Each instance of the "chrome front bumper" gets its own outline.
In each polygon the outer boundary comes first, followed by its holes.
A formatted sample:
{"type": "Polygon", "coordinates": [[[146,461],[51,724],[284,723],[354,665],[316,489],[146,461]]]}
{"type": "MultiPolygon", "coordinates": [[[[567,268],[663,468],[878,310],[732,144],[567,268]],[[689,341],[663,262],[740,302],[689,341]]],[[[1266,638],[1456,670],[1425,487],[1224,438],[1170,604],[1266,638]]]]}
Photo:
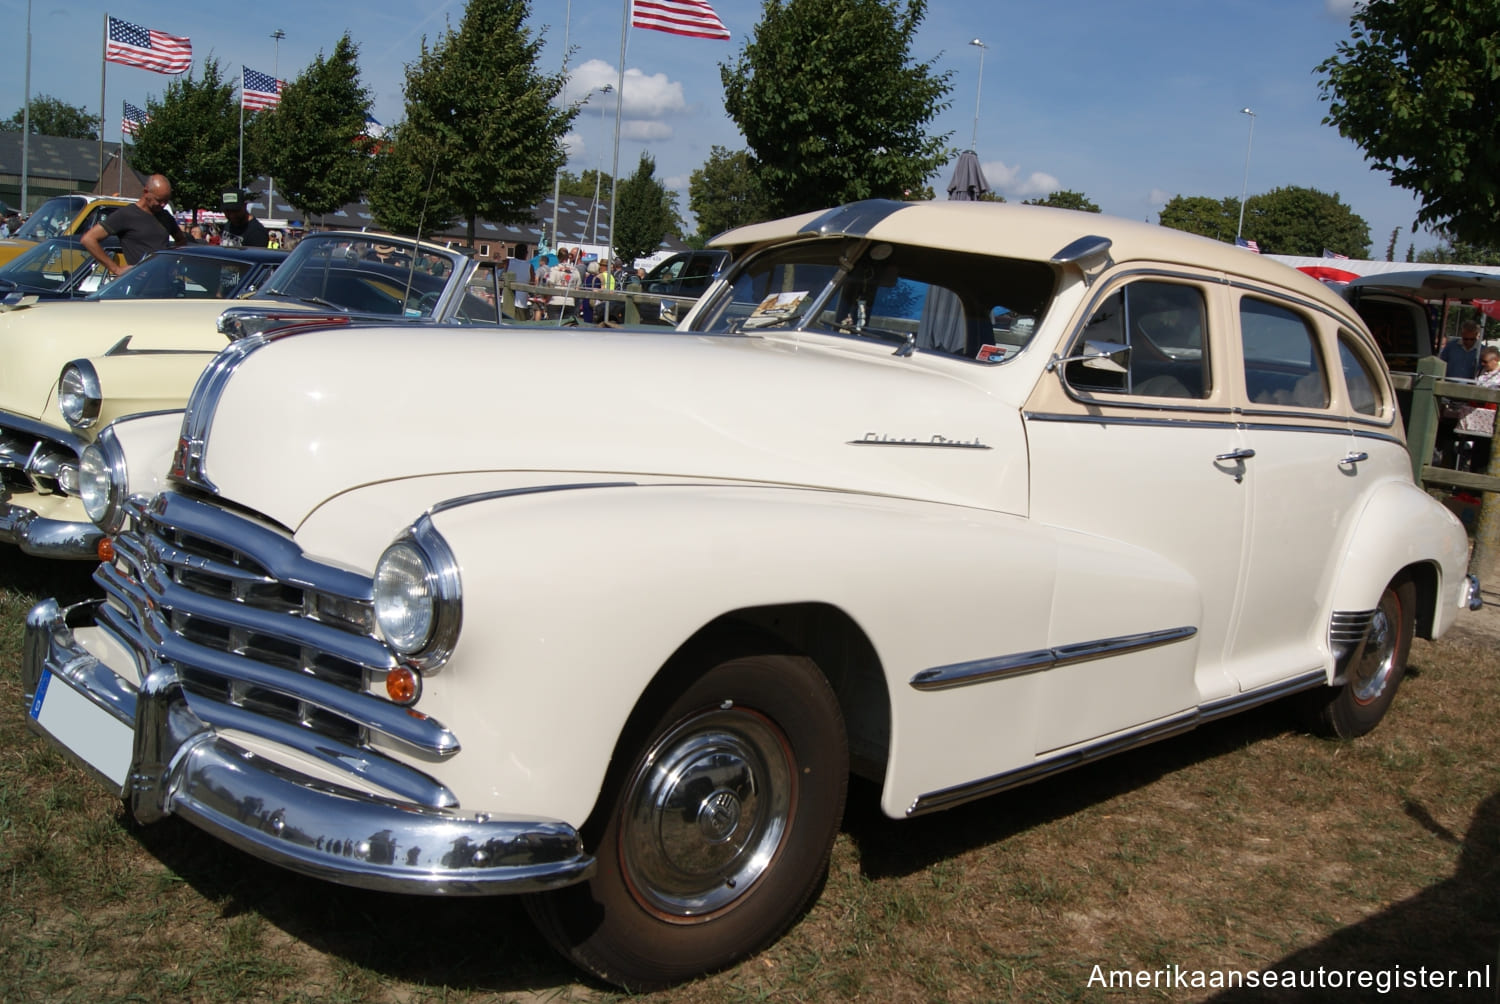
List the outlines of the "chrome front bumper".
{"type": "Polygon", "coordinates": [[[0,542],[16,544],[24,553],[43,558],[98,560],[97,545],[104,535],[93,523],[65,521],[40,517],[32,511],[0,499],[0,542]]]}
{"type": "Polygon", "coordinates": [[[30,726],[124,797],[133,816],[146,824],[174,814],[253,855],[303,874],[362,888],[431,895],[489,895],[544,890],[584,880],[595,869],[574,828],[557,820],[493,819],[486,813],[463,814],[397,802],[316,780],[239,748],[194,714],[171,664],[156,662],[138,689],[79,644],[68,621],[91,620],[95,602],[65,609],[49,598],[28,613],[21,675],[30,726]]]}

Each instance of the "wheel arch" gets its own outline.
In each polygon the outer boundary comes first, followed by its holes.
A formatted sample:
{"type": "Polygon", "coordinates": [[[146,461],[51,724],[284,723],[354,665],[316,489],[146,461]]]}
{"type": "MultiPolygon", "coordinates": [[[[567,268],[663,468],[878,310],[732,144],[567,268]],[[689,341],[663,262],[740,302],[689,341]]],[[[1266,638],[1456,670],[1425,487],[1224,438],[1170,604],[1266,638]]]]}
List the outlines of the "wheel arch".
{"type": "Polygon", "coordinates": [[[852,772],[878,782],[883,779],[890,748],[891,698],[882,664],[867,634],[846,611],[825,602],[798,602],[746,607],[721,614],[698,629],[672,653],[643,692],[637,707],[651,707],[663,690],[680,686],[685,676],[697,674],[725,659],[755,654],[781,654],[805,657],[817,667],[836,695],[848,735],[852,772]]]}

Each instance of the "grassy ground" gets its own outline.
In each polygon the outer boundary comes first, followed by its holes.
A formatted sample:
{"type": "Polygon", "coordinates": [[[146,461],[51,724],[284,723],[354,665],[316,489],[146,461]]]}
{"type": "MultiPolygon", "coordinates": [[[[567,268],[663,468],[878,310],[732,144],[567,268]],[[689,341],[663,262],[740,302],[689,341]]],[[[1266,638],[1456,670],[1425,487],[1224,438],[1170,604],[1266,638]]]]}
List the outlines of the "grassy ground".
{"type": "MultiPolygon", "coordinates": [[[[667,1002],[787,1001],[1349,1000],[1349,992],[1216,991],[1178,987],[1113,991],[1089,982],[1096,970],[1393,970],[1494,968],[1500,935],[1500,775],[1495,770],[1500,680],[1495,638],[1464,631],[1436,645],[1416,643],[1412,669],[1390,717],[1369,737],[1348,745],[1316,739],[1291,729],[1285,708],[1271,707],[1015,792],[907,823],[881,816],[874,788],[856,784],[825,889],[806,917],[773,948],[733,969],[657,996],[667,1002]]],[[[18,674],[21,621],[34,596],[87,592],[83,570],[22,561],[0,553],[0,1001],[314,1001],[449,1002],[614,1000],[610,990],[583,982],[540,941],[515,902],[408,899],[350,890],[300,878],[260,863],[175,820],[144,828],[124,821],[117,803],[25,729],[18,674]]],[[[1498,1000],[1497,992],[1407,991],[1385,1000],[1498,1000]]]]}

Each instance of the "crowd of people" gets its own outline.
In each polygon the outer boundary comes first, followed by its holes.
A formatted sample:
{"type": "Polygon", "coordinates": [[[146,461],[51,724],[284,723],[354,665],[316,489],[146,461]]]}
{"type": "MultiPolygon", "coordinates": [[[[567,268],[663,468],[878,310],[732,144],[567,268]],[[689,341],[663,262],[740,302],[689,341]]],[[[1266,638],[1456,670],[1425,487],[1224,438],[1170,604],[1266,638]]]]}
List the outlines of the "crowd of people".
{"type": "Polygon", "coordinates": [[[582,248],[560,247],[557,252],[555,265],[547,263],[551,256],[538,256],[531,261],[530,279],[533,284],[560,288],[564,293],[551,296],[531,294],[528,305],[531,318],[537,321],[564,316],[576,310],[577,319],[584,324],[613,325],[623,321],[624,306],[621,302],[589,297],[588,290],[613,291],[639,287],[646,271],[641,267],[631,273],[621,258],[603,262],[586,254],[582,248]],[[572,294],[575,289],[581,291],[577,297],[572,294]]]}

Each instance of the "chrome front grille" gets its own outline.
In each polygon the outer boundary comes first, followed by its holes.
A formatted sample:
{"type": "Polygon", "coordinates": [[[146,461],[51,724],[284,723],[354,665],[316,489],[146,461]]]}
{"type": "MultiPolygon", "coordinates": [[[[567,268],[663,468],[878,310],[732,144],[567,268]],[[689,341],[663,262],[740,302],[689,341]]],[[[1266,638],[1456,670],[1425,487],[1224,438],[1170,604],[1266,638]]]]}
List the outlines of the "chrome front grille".
{"type": "Polygon", "coordinates": [[[55,494],[60,492],[59,478],[64,468],[76,470],[79,452],[73,445],[45,434],[45,427],[28,423],[23,426],[0,425],[0,481],[9,492],[55,494]]]}
{"type": "Polygon", "coordinates": [[[167,663],[182,681],[191,710],[206,722],[255,733],[347,769],[352,761],[368,761],[378,737],[429,757],[457,752],[457,739],[441,724],[384,698],[382,682],[397,662],[388,647],[372,635],[371,578],[306,557],[288,535],[219,506],[169,492],[132,511],[131,529],[115,539],[116,560],[101,567],[94,578],[108,596],[96,619],[136,653],[142,676],[167,663]]]}

